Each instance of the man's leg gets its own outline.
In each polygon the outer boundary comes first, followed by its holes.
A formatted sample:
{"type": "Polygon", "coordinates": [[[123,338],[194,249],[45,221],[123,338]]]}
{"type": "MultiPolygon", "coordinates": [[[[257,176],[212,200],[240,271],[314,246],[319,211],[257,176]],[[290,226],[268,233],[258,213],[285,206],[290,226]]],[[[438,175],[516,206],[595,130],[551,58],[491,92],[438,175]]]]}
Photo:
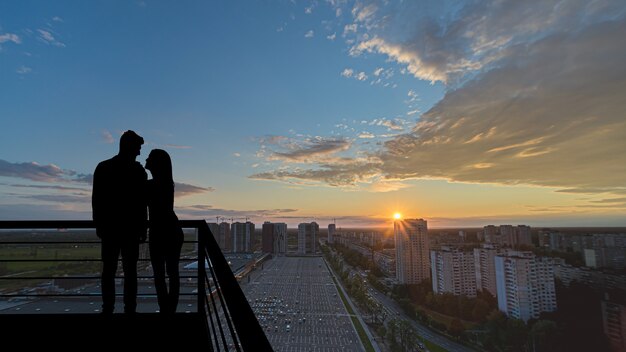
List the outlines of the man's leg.
{"type": "Polygon", "coordinates": [[[125,243],[122,249],[122,261],[124,273],[124,313],[135,313],[137,304],[137,265],[139,253],[139,242],[134,243],[125,243]]]}
{"type": "Polygon", "coordinates": [[[102,274],[101,274],[102,306],[102,312],[110,314],[114,312],[115,298],[115,276],[117,271],[119,254],[120,254],[120,245],[113,240],[103,240],[101,246],[102,274]]]}

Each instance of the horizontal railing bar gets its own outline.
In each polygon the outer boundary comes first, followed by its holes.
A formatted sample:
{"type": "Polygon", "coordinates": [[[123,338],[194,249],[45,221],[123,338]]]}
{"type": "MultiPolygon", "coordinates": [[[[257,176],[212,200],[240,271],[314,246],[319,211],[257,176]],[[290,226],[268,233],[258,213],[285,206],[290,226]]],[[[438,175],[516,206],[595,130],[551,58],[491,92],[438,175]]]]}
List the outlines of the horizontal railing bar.
{"type": "MultiPolygon", "coordinates": [[[[0,277],[0,280],[35,280],[58,279],[99,279],[102,277],[99,275],[97,276],[56,276],[52,277],[48,276],[32,276],[22,277],[18,276],[4,277],[0,277]]],[[[196,275],[191,276],[189,275],[185,275],[181,276],[178,276],[182,279],[190,278],[197,279],[196,275]]],[[[138,279],[150,279],[154,278],[154,276],[137,276],[138,279]]],[[[114,278],[125,278],[122,276],[117,276],[114,278]]]]}
{"type": "MultiPolygon", "coordinates": [[[[15,220],[11,220],[9,221],[0,221],[0,229],[57,229],[61,228],[68,229],[66,228],[79,229],[90,229],[95,228],[94,221],[90,220],[15,220]]],[[[202,226],[206,226],[206,221],[202,220],[179,220],[179,225],[183,228],[198,228],[202,226]]],[[[149,227],[150,221],[146,221],[149,227]]]]}
{"type": "MultiPolygon", "coordinates": [[[[100,297],[102,293],[84,293],[82,294],[0,294],[0,297],[100,297]]],[[[156,297],[156,293],[138,293],[137,296],[140,297],[156,297]]],[[[179,296],[196,296],[196,293],[179,293],[179,296]]],[[[116,293],[115,296],[123,297],[123,293],[116,293]]]]}
{"type": "MultiPolygon", "coordinates": [[[[100,262],[103,260],[95,258],[73,259],[66,259],[0,259],[0,262],[100,262]]],[[[196,261],[195,259],[187,259],[181,258],[179,261],[189,262],[196,261]]],[[[151,261],[151,259],[141,258],[137,260],[141,262],[146,262],[151,261]]],[[[122,259],[118,259],[118,263],[122,261],[122,259]]]]}
{"type": "Polygon", "coordinates": [[[102,242],[98,241],[0,241],[0,244],[54,244],[99,244],[102,242]]]}
{"type": "MultiPolygon", "coordinates": [[[[99,244],[102,242],[100,241],[0,241],[0,244],[99,244]]],[[[198,243],[198,241],[193,240],[195,241],[183,241],[183,243],[198,243]]],[[[151,241],[146,241],[142,243],[150,244],[148,243],[151,241]]]]}
{"type": "MultiPolygon", "coordinates": [[[[0,259],[0,262],[100,262],[103,260],[99,259],[90,258],[86,258],[84,259],[0,259]]],[[[138,259],[138,261],[142,262],[146,262],[151,260],[149,259],[138,259]]],[[[121,262],[123,260],[119,259],[118,258],[118,262],[121,262]]]]}

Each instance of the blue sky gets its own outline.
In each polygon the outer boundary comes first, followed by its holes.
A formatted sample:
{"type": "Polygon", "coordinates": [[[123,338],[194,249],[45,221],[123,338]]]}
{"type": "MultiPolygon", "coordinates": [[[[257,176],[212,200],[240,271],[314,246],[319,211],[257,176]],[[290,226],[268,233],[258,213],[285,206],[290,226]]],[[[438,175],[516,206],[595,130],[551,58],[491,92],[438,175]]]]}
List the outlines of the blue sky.
{"type": "Polygon", "coordinates": [[[163,1],[22,1],[0,3],[0,195],[0,218],[90,218],[89,177],[98,162],[115,155],[120,134],[128,128],[137,131],[147,141],[138,160],[143,163],[151,148],[164,148],[172,155],[178,188],[177,211],[183,218],[245,217],[291,223],[338,218],[347,225],[383,225],[396,210],[410,217],[424,217],[441,226],[513,222],[541,225],[626,225],[625,107],[626,77],[623,65],[626,47],[620,35],[625,27],[625,5],[618,1],[582,1],[426,2],[330,1],[190,1],[182,3],[163,1]]]}

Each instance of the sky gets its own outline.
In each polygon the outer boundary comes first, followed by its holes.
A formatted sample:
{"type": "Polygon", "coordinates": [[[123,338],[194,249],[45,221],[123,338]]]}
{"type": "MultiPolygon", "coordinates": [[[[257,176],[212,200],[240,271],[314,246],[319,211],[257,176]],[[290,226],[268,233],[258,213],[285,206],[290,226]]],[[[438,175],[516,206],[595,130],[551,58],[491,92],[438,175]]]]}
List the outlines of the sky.
{"type": "Polygon", "coordinates": [[[119,138],[125,130],[134,130],[146,140],[138,159],[143,165],[151,149],[165,149],[172,156],[176,189],[175,209],[180,218],[234,221],[279,221],[295,227],[300,222],[337,223],[338,227],[391,226],[393,213],[427,220],[430,227],[481,226],[489,224],[527,224],[533,226],[626,226],[626,1],[610,0],[374,1],[370,0],[262,1],[0,1],[0,219],[91,219],[91,176],[98,163],[117,154],[119,138]]]}

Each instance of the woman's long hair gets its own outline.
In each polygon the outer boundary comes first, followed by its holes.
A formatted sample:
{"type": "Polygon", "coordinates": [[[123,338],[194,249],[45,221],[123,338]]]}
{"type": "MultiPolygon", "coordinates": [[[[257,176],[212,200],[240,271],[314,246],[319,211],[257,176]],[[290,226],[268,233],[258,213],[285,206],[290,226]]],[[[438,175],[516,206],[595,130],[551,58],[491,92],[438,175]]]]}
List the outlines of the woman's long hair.
{"type": "Polygon", "coordinates": [[[151,166],[150,170],[152,174],[154,179],[164,183],[171,182],[172,186],[174,184],[173,177],[172,168],[172,164],[171,159],[169,155],[165,150],[159,149],[154,149],[150,152],[151,166]]]}

